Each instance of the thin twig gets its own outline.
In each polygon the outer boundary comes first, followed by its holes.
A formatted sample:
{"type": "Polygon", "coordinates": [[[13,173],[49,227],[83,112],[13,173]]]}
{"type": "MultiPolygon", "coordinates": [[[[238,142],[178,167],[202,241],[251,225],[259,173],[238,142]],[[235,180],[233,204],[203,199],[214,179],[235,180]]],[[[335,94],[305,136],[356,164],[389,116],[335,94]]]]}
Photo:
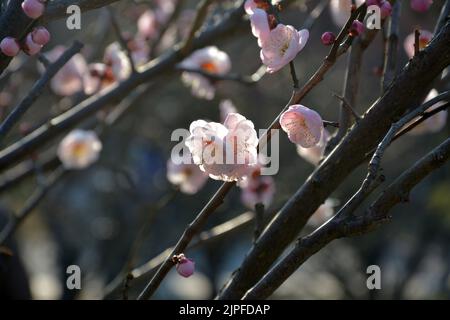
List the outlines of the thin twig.
{"type": "Polygon", "coordinates": [[[341,96],[336,93],[333,93],[333,96],[340,100],[342,102],[342,106],[347,109],[348,112],[353,116],[356,121],[358,121],[362,118],[361,117],[354,109],[347,100],[346,98],[341,96]]]}
{"type": "Polygon", "coordinates": [[[396,74],[399,38],[400,28],[401,1],[396,1],[393,8],[392,14],[390,18],[388,29],[388,35],[384,50],[384,62],[382,80],[382,93],[384,93],[389,85],[391,84],[396,74]]]}
{"type": "Polygon", "coordinates": [[[260,203],[257,203],[255,206],[255,222],[254,237],[254,241],[256,241],[259,237],[263,230],[264,226],[264,215],[265,211],[264,204],[260,203]]]}
{"type": "Polygon", "coordinates": [[[189,68],[185,67],[177,66],[176,69],[182,72],[195,73],[203,76],[213,81],[232,81],[240,83],[247,85],[251,85],[255,84],[261,80],[266,73],[266,66],[261,66],[256,72],[251,75],[247,76],[243,76],[239,74],[235,74],[231,73],[222,75],[220,74],[216,74],[200,69],[189,68]]]}
{"type": "Polygon", "coordinates": [[[202,26],[206,18],[208,13],[209,7],[212,3],[215,0],[202,0],[198,5],[196,11],[197,11],[196,16],[192,25],[190,31],[186,40],[181,50],[182,53],[185,54],[191,50],[192,44],[193,41],[197,32],[202,26]]]}
{"type": "Polygon", "coordinates": [[[123,35],[117,18],[114,10],[112,7],[108,7],[110,16],[111,24],[112,25],[118,39],[121,47],[125,52],[129,63],[133,74],[137,72],[132,53],[130,48],[126,40],[123,35]]]}
{"type": "Polygon", "coordinates": [[[70,48],[65,51],[57,60],[48,67],[43,75],[33,86],[29,93],[11,112],[0,126],[0,144],[8,133],[38,98],[42,93],[44,89],[51,80],[56,74],[75,54],[79,53],[83,46],[79,41],[75,41],[70,48]]]}
{"type": "Polygon", "coordinates": [[[419,29],[415,29],[414,34],[415,38],[414,45],[414,56],[417,56],[420,50],[420,31],[419,29]]]}

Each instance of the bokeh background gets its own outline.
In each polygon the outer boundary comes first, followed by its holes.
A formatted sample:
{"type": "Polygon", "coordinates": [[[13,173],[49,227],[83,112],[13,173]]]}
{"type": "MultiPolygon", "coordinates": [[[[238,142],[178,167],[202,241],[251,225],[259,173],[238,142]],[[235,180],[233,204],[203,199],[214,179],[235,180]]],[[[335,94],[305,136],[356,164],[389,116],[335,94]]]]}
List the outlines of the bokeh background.
{"type": "MultiPolygon", "coordinates": [[[[218,82],[216,98],[211,101],[196,99],[181,81],[179,74],[157,78],[121,120],[102,135],[104,146],[100,161],[88,169],[71,173],[58,183],[19,229],[11,245],[17,254],[7,263],[3,258],[0,265],[4,272],[13,263],[15,276],[0,277],[0,295],[17,298],[52,299],[82,299],[121,298],[121,284],[133,244],[138,236],[142,235],[132,263],[133,268],[139,266],[173,245],[221,183],[211,179],[197,195],[185,195],[176,191],[166,178],[166,162],[175,143],[170,141],[171,132],[177,128],[188,128],[191,122],[198,119],[220,121],[219,104],[222,99],[231,99],[239,111],[254,122],[256,128],[266,128],[289,99],[292,83],[286,68],[273,75],[267,75],[255,85],[248,86],[235,82],[218,82]],[[82,271],[82,291],[66,290],[66,266],[78,264],[82,271]]],[[[448,299],[450,295],[450,167],[446,165],[424,181],[412,192],[409,203],[398,206],[393,210],[393,222],[372,233],[361,237],[336,241],[307,261],[272,297],[278,299],[417,299],[448,299]],[[373,264],[379,265],[382,272],[382,290],[369,291],[366,286],[366,267],[373,264]]],[[[187,252],[196,262],[196,273],[186,280],[172,270],[154,297],[160,299],[211,299],[217,293],[252,245],[253,225],[249,224],[233,234],[187,252]]],[[[104,48],[116,39],[111,29],[108,10],[100,9],[82,15],[82,30],[68,31],[63,20],[49,23],[52,39],[46,50],[60,44],[69,46],[75,38],[85,43],[83,54],[89,62],[101,61],[104,48]]],[[[282,134],[280,138],[280,171],[275,177],[276,195],[273,203],[267,210],[267,214],[274,213],[301,185],[315,167],[298,156],[294,145],[282,134]]],[[[449,125],[438,133],[402,137],[389,149],[382,164],[388,183],[450,134],[449,125]]],[[[246,75],[255,72],[260,65],[258,46],[248,27],[225,39],[217,39],[216,45],[231,56],[232,72],[246,75]]],[[[331,93],[342,91],[347,57],[342,57],[323,82],[306,97],[303,104],[318,111],[327,120],[338,121],[339,102],[331,93]]],[[[339,30],[327,9],[312,27],[309,43],[296,59],[295,63],[300,83],[304,83],[318,67],[329,50],[319,42],[322,32],[339,30]]],[[[360,90],[355,108],[362,113],[380,96],[380,78],[375,71],[382,64],[383,44],[380,33],[365,54],[361,74],[360,90]]],[[[8,85],[9,100],[3,100],[0,111],[2,117],[26,94],[39,75],[37,59],[20,56],[11,68],[20,68],[1,83],[3,88],[8,85]]],[[[403,1],[398,66],[403,67],[408,60],[402,45],[403,39],[417,27],[433,30],[444,0],[436,0],[427,14],[411,11],[407,1],[403,1]]],[[[48,88],[23,120],[23,126],[36,126],[71,107],[78,97],[58,97],[48,88]]],[[[0,191],[1,226],[5,224],[9,212],[17,212],[38,185],[38,179],[33,176],[14,186],[0,191]]],[[[124,0],[114,5],[123,31],[136,33],[136,16],[152,6],[152,1],[136,1],[124,0]]],[[[207,229],[248,211],[241,203],[239,190],[235,188],[210,220],[207,229]]],[[[364,165],[351,175],[332,196],[337,207],[348,199],[357,189],[366,173],[364,165]]],[[[317,1],[310,0],[291,7],[281,14],[283,22],[300,28],[317,1]]],[[[129,296],[135,298],[149,277],[130,282],[129,296]]],[[[177,34],[176,28],[169,33],[158,51],[162,52],[172,46],[177,34]]],[[[227,6],[227,1],[221,1],[210,20],[218,19],[227,6]]],[[[8,144],[22,137],[19,129],[8,137],[8,144]]],[[[43,154],[29,156],[44,157],[55,152],[54,142],[43,154]]],[[[185,1],[183,9],[194,10],[197,1],[185,1]]],[[[303,232],[311,232],[314,227],[310,224],[303,232]]]]}

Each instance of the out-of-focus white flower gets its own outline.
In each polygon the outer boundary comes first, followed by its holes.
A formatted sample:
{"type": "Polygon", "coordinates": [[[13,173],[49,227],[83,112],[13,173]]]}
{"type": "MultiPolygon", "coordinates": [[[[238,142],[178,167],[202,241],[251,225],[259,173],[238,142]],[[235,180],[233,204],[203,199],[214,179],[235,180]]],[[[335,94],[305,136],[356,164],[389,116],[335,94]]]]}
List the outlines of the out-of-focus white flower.
{"type": "MultiPolygon", "coordinates": [[[[419,135],[429,133],[435,133],[441,131],[445,126],[447,122],[448,112],[447,110],[444,110],[427,119],[412,129],[408,134],[415,135],[419,135]]],[[[438,96],[438,90],[432,89],[428,95],[424,102],[427,102],[438,96]]],[[[431,111],[447,103],[446,101],[440,101],[426,111],[431,111]]],[[[413,122],[418,119],[411,121],[413,122]]]]}
{"type": "MultiPolygon", "coordinates": [[[[229,72],[231,68],[231,62],[228,55],[214,46],[210,46],[196,51],[181,63],[182,68],[198,70],[217,75],[223,75],[229,72]]],[[[191,72],[182,72],[182,78],[183,82],[192,87],[192,94],[197,97],[210,100],[214,98],[215,92],[215,86],[209,79],[197,73],[191,72]]]]}
{"type": "MultiPolygon", "coordinates": [[[[66,63],[52,79],[50,83],[50,87],[57,95],[64,96],[69,96],[84,90],[84,82],[89,75],[88,66],[82,54],[76,54],[66,63]]],[[[63,46],[58,46],[43,55],[51,62],[55,62],[67,49],[63,46]]]]}
{"type": "MultiPolygon", "coordinates": [[[[351,12],[352,0],[331,0],[329,7],[332,18],[335,24],[340,27],[343,27],[348,20],[350,16],[351,12]]],[[[359,6],[360,5],[365,1],[363,0],[356,0],[356,4],[359,6]]]]}
{"type": "Polygon", "coordinates": [[[242,188],[241,195],[241,200],[244,205],[249,209],[254,210],[256,204],[263,204],[266,209],[271,205],[275,192],[275,182],[271,176],[262,176],[260,175],[255,177],[251,177],[247,180],[246,187],[242,188]]]}
{"type": "Polygon", "coordinates": [[[122,49],[118,42],[114,42],[108,46],[105,50],[104,56],[104,60],[106,65],[111,66],[114,76],[117,81],[121,81],[127,79],[131,73],[131,66],[128,58],[126,53],[122,49]]]}
{"type": "Polygon", "coordinates": [[[83,169],[89,166],[98,160],[102,148],[102,144],[95,132],[77,129],[70,132],[60,143],[58,147],[57,154],[64,167],[67,169],[83,169]]]}
{"type": "Polygon", "coordinates": [[[194,194],[198,192],[205,184],[208,179],[208,175],[204,172],[200,170],[198,166],[194,164],[175,164],[170,158],[167,163],[167,177],[170,182],[175,185],[179,186],[180,190],[184,193],[190,194],[194,194]]]}

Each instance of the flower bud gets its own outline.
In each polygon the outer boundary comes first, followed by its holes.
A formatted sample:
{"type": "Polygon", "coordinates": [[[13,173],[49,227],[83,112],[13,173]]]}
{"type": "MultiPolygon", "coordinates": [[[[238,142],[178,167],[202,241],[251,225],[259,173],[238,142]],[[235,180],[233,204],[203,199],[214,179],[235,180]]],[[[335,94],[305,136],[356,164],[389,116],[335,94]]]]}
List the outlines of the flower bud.
{"type": "Polygon", "coordinates": [[[321,38],[322,44],[326,45],[327,46],[331,45],[335,42],[336,38],[334,34],[335,33],[330,32],[326,32],[322,34],[321,38]]]}
{"type": "Polygon", "coordinates": [[[360,35],[364,32],[365,28],[363,23],[361,21],[357,20],[356,20],[354,21],[353,21],[352,25],[350,28],[350,35],[352,36],[356,36],[360,35]]]}
{"type": "Polygon", "coordinates": [[[392,7],[389,1],[383,1],[380,7],[381,18],[384,19],[388,17],[392,14],[392,7]]]}
{"type": "Polygon", "coordinates": [[[37,44],[43,46],[47,44],[50,40],[50,36],[51,38],[49,31],[44,27],[36,27],[32,32],[32,40],[37,44]]]}
{"type": "Polygon", "coordinates": [[[0,49],[3,54],[7,56],[12,57],[16,56],[19,52],[20,48],[19,44],[15,38],[10,37],[6,37],[1,41],[0,45],[0,49]]]}
{"type": "Polygon", "coordinates": [[[36,19],[40,17],[44,13],[45,7],[44,2],[40,0],[25,0],[22,4],[22,8],[24,12],[29,18],[36,19]]]}
{"type": "Polygon", "coordinates": [[[178,260],[176,267],[177,272],[182,276],[186,278],[190,277],[194,272],[195,270],[195,262],[190,259],[186,258],[183,254],[178,260]]]}

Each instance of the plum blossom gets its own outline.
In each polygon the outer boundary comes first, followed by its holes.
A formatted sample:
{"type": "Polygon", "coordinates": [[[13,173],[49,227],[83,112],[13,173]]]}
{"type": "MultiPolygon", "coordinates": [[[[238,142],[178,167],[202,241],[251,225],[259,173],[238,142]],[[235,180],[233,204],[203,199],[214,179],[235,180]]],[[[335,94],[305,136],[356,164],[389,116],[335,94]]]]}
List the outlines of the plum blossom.
{"type": "Polygon", "coordinates": [[[131,66],[128,58],[126,53],[122,50],[121,46],[118,42],[114,42],[108,46],[105,50],[104,56],[104,60],[105,64],[111,67],[115,78],[117,81],[121,81],[127,79],[131,73],[131,66]]]}
{"type": "Polygon", "coordinates": [[[77,129],[69,133],[60,143],[58,147],[57,154],[64,167],[67,169],[83,169],[89,166],[98,160],[100,152],[102,148],[102,144],[94,131],[88,131],[77,129]]]}
{"type": "MultiPolygon", "coordinates": [[[[329,6],[332,19],[337,26],[342,27],[345,25],[349,18],[351,13],[352,1],[353,0],[331,0],[330,4],[329,6]]],[[[357,0],[356,3],[358,6],[362,4],[365,0],[357,0]]]]}
{"type": "Polygon", "coordinates": [[[173,259],[176,260],[176,269],[179,275],[180,275],[186,278],[190,277],[195,271],[195,262],[192,260],[184,256],[184,254],[180,254],[173,259]]]}
{"type": "MultiPolygon", "coordinates": [[[[231,68],[231,62],[228,55],[214,46],[210,46],[196,51],[183,61],[180,65],[183,68],[195,70],[202,70],[202,71],[217,75],[223,75],[229,72],[231,68]]],[[[185,84],[191,86],[193,95],[199,98],[203,98],[209,100],[213,99],[215,95],[215,85],[206,77],[194,72],[186,72],[188,71],[182,73],[182,79],[185,84]]]]}
{"type": "Polygon", "coordinates": [[[36,28],[29,34],[31,34],[31,38],[33,42],[39,45],[43,46],[47,44],[50,40],[51,37],[49,31],[44,27],[41,26],[36,28]]]}
{"type": "Polygon", "coordinates": [[[335,41],[336,40],[336,36],[331,32],[326,32],[322,34],[321,38],[322,44],[326,45],[327,46],[332,45],[335,41]]]}
{"type": "Polygon", "coordinates": [[[237,113],[237,109],[233,103],[232,101],[227,99],[228,100],[225,100],[221,101],[219,105],[220,115],[221,122],[224,122],[229,113],[237,113]]]}
{"type": "MultiPolygon", "coordinates": [[[[64,65],[52,79],[50,83],[50,87],[57,95],[64,96],[69,96],[84,90],[84,83],[89,74],[88,70],[88,66],[82,54],[76,54],[64,65]]],[[[45,55],[49,61],[53,62],[57,60],[66,50],[64,46],[58,46],[50,51],[45,53],[45,55]]]]}
{"type": "Polygon", "coordinates": [[[247,187],[243,188],[241,194],[241,201],[246,207],[250,209],[254,209],[256,204],[260,203],[264,205],[265,208],[268,208],[272,203],[275,192],[275,184],[273,178],[270,176],[260,176],[256,178],[249,179],[247,187]]]}
{"type": "Polygon", "coordinates": [[[291,25],[277,24],[274,16],[268,14],[262,9],[256,7],[246,12],[252,12],[250,17],[253,35],[258,38],[258,44],[261,48],[260,55],[262,61],[267,67],[267,73],[273,73],[279,70],[293,60],[304,47],[309,37],[309,31],[305,29],[298,31],[291,25]]]}
{"type": "Polygon", "coordinates": [[[429,9],[433,2],[433,0],[411,0],[410,3],[411,8],[415,11],[420,12],[425,12],[429,9]]]}
{"type": "Polygon", "coordinates": [[[244,8],[247,14],[251,15],[254,14],[256,8],[257,9],[261,9],[265,11],[267,11],[268,10],[270,6],[268,2],[268,0],[247,0],[244,5],[244,8]]]}
{"type": "Polygon", "coordinates": [[[153,39],[157,36],[158,32],[158,25],[155,14],[152,10],[146,10],[138,19],[137,26],[139,35],[148,40],[153,39]]]}
{"type": "Polygon", "coordinates": [[[301,105],[291,105],[289,109],[282,114],[280,118],[280,124],[282,129],[288,134],[288,138],[294,143],[306,148],[312,147],[318,144],[321,138],[324,127],[322,118],[317,112],[301,105]]]}
{"type": "Polygon", "coordinates": [[[191,152],[194,163],[200,166],[200,169],[208,174],[212,179],[226,181],[238,181],[243,179],[247,174],[252,165],[257,164],[257,152],[258,138],[252,122],[241,115],[237,113],[230,113],[223,124],[201,120],[194,121],[190,126],[190,131],[191,135],[187,138],[185,143],[191,152]]]}
{"type": "MultiPolygon", "coordinates": [[[[416,34],[412,33],[406,37],[404,41],[404,48],[409,58],[413,58],[415,53],[414,47],[415,41],[415,35],[416,34]]],[[[420,30],[419,45],[419,49],[421,50],[425,48],[429,43],[433,37],[433,33],[429,31],[425,30],[420,30]]]]}
{"type": "Polygon", "coordinates": [[[0,49],[3,54],[7,56],[12,57],[16,56],[20,51],[20,46],[18,42],[15,38],[9,37],[5,37],[0,43],[0,49]]]}
{"type": "MultiPolygon", "coordinates": [[[[447,122],[448,112],[447,110],[443,110],[429,118],[424,121],[412,129],[408,134],[415,135],[419,135],[429,133],[434,133],[438,132],[444,128],[447,122]]],[[[438,96],[438,91],[434,89],[430,91],[430,92],[424,102],[427,102],[438,96]]],[[[446,101],[440,101],[426,111],[431,111],[438,108],[446,103],[446,101]]],[[[411,121],[414,122],[415,120],[411,121]]]]}
{"type": "Polygon", "coordinates": [[[194,164],[175,164],[170,158],[167,163],[167,177],[170,182],[175,185],[179,186],[181,192],[188,194],[194,194],[198,192],[205,184],[208,179],[208,175],[204,172],[200,170],[198,166],[194,164]]]}
{"type": "Polygon", "coordinates": [[[325,149],[330,135],[326,129],[324,129],[320,140],[318,144],[310,148],[305,148],[299,145],[297,145],[297,151],[298,155],[307,161],[314,165],[318,165],[324,154],[325,149]]]}
{"type": "Polygon", "coordinates": [[[88,76],[85,77],[84,82],[84,91],[87,95],[91,95],[107,87],[115,82],[116,80],[112,71],[112,68],[102,63],[93,63],[88,65],[88,76]]]}

